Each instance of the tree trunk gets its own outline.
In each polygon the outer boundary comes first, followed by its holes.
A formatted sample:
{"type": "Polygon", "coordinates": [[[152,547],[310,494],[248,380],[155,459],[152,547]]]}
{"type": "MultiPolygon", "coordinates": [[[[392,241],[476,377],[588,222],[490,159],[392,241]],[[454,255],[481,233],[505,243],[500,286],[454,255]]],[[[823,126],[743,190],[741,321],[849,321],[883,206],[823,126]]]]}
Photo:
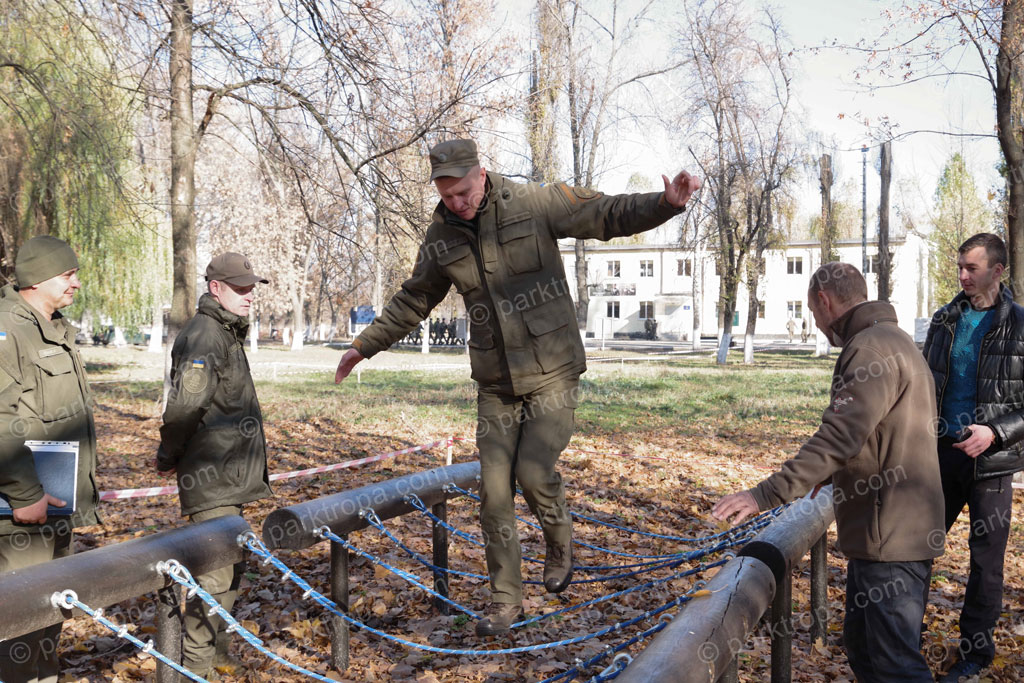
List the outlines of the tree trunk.
{"type": "Polygon", "coordinates": [[[160,353],[163,349],[163,311],[162,304],[158,299],[154,299],[152,315],[151,333],[147,351],[154,353],[160,353]]]}
{"type": "Polygon", "coordinates": [[[885,141],[881,149],[881,181],[880,200],[878,212],[879,218],[878,255],[878,291],[877,298],[882,301],[889,301],[891,294],[890,288],[891,258],[889,250],[889,208],[892,165],[891,141],[885,141]]]}
{"type": "Polygon", "coordinates": [[[169,332],[172,340],[196,310],[196,239],[194,221],[195,175],[195,140],[192,92],[192,0],[170,0],[171,27],[169,66],[170,76],[171,182],[170,195],[173,255],[173,290],[169,332]]]}
{"type": "Polygon", "coordinates": [[[587,287],[586,260],[585,251],[585,240],[581,239],[576,239],[574,249],[576,259],[575,266],[575,273],[577,294],[576,309],[578,329],[582,330],[586,329],[589,305],[589,293],[587,287]]]}
{"type": "Polygon", "coordinates": [[[698,236],[694,253],[694,259],[691,272],[692,278],[692,347],[695,352],[701,349],[702,320],[701,320],[704,289],[704,250],[698,236]]]}
{"type": "Polygon", "coordinates": [[[256,354],[258,351],[259,319],[254,308],[250,313],[249,342],[249,350],[251,354],[256,354]]]}
{"type": "Polygon", "coordinates": [[[300,278],[293,297],[293,310],[292,314],[293,332],[290,349],[294,351],[301,350],[303,346],[305,326],[304,320],[305,286],[313,251],[313,244],[311,239],[307,245],[300,278]]]}
{"type": "Polygon", "coordinates": [[[1024,151],[1017,137],[1019,130],[1013,123],[1020,120],[1022,112],[1016,110],[1017,106],[1013,89],[1019,86],[1023,74],[1018,66],[1024,23],[1021,0],[1005,0],[1003,10],[999,49],[996,61],[996,86],[995,93],[997,120],[997,134],[1007,167],[1007,218],[1006,231],[1008,246],[1010,286],[1018,303],[1024,301],[1024,151]]]}
{"type": "Polygon", "coordinates": [[[834,248],[834,217],[832,212],[831,189],[834,181],[831,156],[827,154],[822,154],[819,161],[819,176],[821,196],[821,234],[820,243],[821,247],[822,263],[832,262],[836,259],[834,248]]]}
{"type": "Polygon", "coordinates": [[[756,329],[757,316],[759,311],[759,301],[757,297],[757,291],[759,280],[759,276],[755,274],[749,277],[748,288],[748,312],[744,337],[744,364],[752,364],[754,361],[754,355],[753,342],[756,329]]]}

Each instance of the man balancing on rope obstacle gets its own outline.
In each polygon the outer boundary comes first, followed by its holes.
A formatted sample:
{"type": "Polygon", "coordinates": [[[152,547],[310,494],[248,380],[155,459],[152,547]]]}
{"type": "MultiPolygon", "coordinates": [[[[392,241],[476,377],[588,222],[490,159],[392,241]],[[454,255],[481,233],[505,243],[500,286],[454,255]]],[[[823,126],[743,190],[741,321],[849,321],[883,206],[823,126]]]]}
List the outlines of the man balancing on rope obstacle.
{"type": "Polygon", "coordinates": [[[818,327],[834,345],[843,347],[834,368],[830,403],[815,434],[778,471],[751,489],[723,497],[713,508],[713,517],[738,523],[749,516],[796,499],[832,480],[839,549],[848,557],[844,641],[850,664],[858,680],[866,683],[934,681],[920,646],[932,560],[942,554],[945,540],[942,487],[935,455],[935,392],[930,371],[912,339],[898,327],[894,309],[885,301],[868,301],[865,278],[851,264],[825,263],[811,277],[807,303],[818,327]]]}
{"type": "Polygon", "coordinates": [[[479,636],[504,634],[522,615],[521,551],[513,512],[516,481],[540,524],[546,544],[544,587],[552,593],[562,592],[572,578],[571,521],[556,463],[572,434],[580,375],[586,368],[585,355],[557,241],[561,238],[609,239],[650,230],[681,213],[701,181],[684,171],[671,180],[663,176],[664,192],[611,196],[564,184],[520,184],[482,168],[474,141],[452,140],[437,144],[430,151],[431,177],[440,196],[411,275],[372,324],[358,336],[340,361],[334,381],[342,381],[358,362],[390,347],[420,323],[454,286],[463,297],[470,324],[469,348],[473,378],[479,383],[477,440],[481,466],[481,525],[484,533],[492,602],[475,628],[479,636]]]}

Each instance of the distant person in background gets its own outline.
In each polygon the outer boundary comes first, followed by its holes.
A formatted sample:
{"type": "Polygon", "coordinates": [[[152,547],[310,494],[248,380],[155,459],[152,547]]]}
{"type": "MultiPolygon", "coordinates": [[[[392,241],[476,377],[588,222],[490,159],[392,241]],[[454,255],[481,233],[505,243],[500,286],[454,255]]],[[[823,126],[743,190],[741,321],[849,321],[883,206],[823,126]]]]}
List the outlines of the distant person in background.
{"type": "Polygon", "coordinates": [[[797,327],[795,320],[791,317],[787,322],[786,327],[789,337],[789,342],[793,343],[797,327]]]}
{"type": "Polygon", "coordinates": [[[806,343],[809,335],[808,324],[807,320],[803,318],[801,328],[801,343],[806,343]]]}
{"type": "MultiPolygon", "coordinates": [[[[79,287],[77,256],[66,242],[51,236],[37,236],[24,243],[16,256],[15,271],[16,286],[7,284],[0,293],[0,493],[13,508],[13,517],[0,518],[0,573],[19,570],[72,554],[73,527],[97,524],[96,435],[91,398],[84,367],[74,341],[77,331],[58,311],[71,304],[79,287]],[[70,517],[48,514],[49,506],[64,507],[70,502],[55,498],[43,489],[27,440],[77,441],[79,453],[75,510],[70,517]]],[[[8,683],[57,681],[59,674],[57,646],[62,624],[58,624],[0,643],[0,679],[8,683]]]]}
{"type": "MultiPolygon", "coordinates": [[[[270,282],[254,273],[250,261],[241,254],[229,252],[213,258],[205,271],[209,291],[200,298],[197,313],[178,333],[172,350],[171,387],[160,433],[161,439],[156,461],[158,473],[177,475],[182,515],[194,523],[230,515],[241,515],[244,504],[271,496],[262,416],[244,347],[250,306],[255,297],[255,285],[270,282]]],[[[208,614],[208,608],[196,597],[185,603],[182,649],[183,665],[194,673],[206,678],[213,667],[237,667],[240,663],[228,655],[229,636],[221,617],[208,614]]],[[[245,563],[240,563],[196,577],[201,587],[214,596],[225,610],[231,611],[245,563]]]]}
{"type": "Polygon", "coordinates": [[[992,661],[995,655],[993,632],[1002,609],[1004,555],[1011,527],[1013,474],[1024,469],[1024,454],[1019,446],[1024,438],[1024,308],[1015,303],[1009,290],[999,282],[1006,270],[1007,252],[1003,240],[994,234],[982,233],[970,237],[958,248],[958,276],[962,291],[932,317],[923,352],[933,373],[936,387],[938,430],[938,461],[941,470],[947,532],[967,505],[969,514],[970,569],[960,620],[959,660],[940,681],[974,680],[992,661]]]}
{"type": "Polygon", "coordinates": [[[723,497],[713,508],[713,517],[734,523],[795,499],[831,481],[839,548],[848,557],[844,641],[850,665],[858,681],[866,683],[933,683],[933,677],[919,647],[933,559],[942,554],[945,540],[939,471],[933,455],[936,439],[930,424],[935,401],[931,375],[913,340],[898,327],[895,311],[888,302],[867,301],[867,286],[861,273],[852,265],[833,262],[822,265],[811,278],[807,302],[817,325],[833,345],[842,347],[833,371],[830,403],[815,434],[775,473],[751,489],[723,497]]]}

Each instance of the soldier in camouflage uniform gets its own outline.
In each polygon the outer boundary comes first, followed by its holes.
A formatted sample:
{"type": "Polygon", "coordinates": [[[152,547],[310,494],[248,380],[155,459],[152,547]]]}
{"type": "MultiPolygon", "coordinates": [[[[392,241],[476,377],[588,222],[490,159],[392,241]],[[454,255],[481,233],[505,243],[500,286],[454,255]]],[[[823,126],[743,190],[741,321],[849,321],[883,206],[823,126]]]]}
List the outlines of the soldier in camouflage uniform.
{"type": "MultiPolygon", "coordinates": [[[[0,572],[19,570],[72,554],[72,529],[100,522],[96,512],[99,496],[96,484],[96,431],[86,374],[74,340],[77,330],[57,311],[71,304],[80,284],[77,276],[78,262],[75,253],[64,241],[48,235],[29,239],[18,252],[15,268],[17,287],[7,284],[0,293],[0,493],[14,509],[12,517],[0,519],[0,572]],[[61,508],[67,504],[43,490],[27,440],[77,441],[79,449],[75,511],[70,518],[47,514],[50,504],[61,508]]],[[[60,672],[56,646],[62,626],[58,624],[0,643],[0,679],[5,681],[56,682],[60,672]]]]}
{"type": "Polygon", "coordinates": [[[585,355],[557,241],[561,238],[609,239],[650,230],[680,213],[700,182],[685,172],[665,182],[665,192],[611,196],[564,184],[519,184],[482,168],[473,141],[453,140],[438,144],[430,151],[431,175],[440,196],[412,273],[372,325],[362,332],[340,361],[334,381],[340,382],[360,361],[390,347],[423,320],[454,286],[464,299],[470,325],[469,346],[473,379],[478,382],[478,443],[481,465],[481,516],[493,602],[475,628],[479,636],[503,634],[522,617],[521,551],[514,516],[515,483],[521,485],[526,501],[542,527],[547,548],[543,582],[549,592],[560,592],[568,586],[572,577],[571,522],[556,464],[573,431],[580,375],[586,368],[585,355]]]}
{"type": "MultiPolygon", "coordinates": [[[[262,417],[243,344],[249,327],[248,316],[256,284],[270,281],[254,274],[250,261],[241,254],[227,252],[212,259],[205,272],[209,291],[200,298],[197,314],[178,333],[172,350],[171,387],[167,401],[156,462],[158,473],[177,475],[182,513],[194,523],[229,515],[241,515],[243,505],[270,496],[266,448],[262,417]]],[[[213,667],[235,667],[239,663],[228,655],[228,638],[222,618],[210,614],[199,598],[190,599],[185,608],[182,647],[183,666],[205,678],[213,667]]],[[[196,577],[199,584],[230,612],[235,600],[244,562],[196,577]]]]}

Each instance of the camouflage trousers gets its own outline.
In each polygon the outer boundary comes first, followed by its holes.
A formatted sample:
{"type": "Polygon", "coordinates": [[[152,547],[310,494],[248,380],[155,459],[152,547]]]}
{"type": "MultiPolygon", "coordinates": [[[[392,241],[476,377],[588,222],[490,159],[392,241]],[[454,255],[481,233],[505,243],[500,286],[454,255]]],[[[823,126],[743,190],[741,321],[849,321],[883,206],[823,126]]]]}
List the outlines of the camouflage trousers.
{"type": "MultiPolygon", "coordinates": [[[[9,682],[22,681],[29,683],[56,683],[59,675],[59,664],[57,650],[62,624],[56,624],[0,643],[0,680],[9,682]]],[[[0,536],[0,573],[16,570],[21,570],[72,554],[72,533],[42,534],[31,534],[18,530],[14,534],[0,536]]]]}
{"type": "Polygon", "coordinates": [[[571,521],[565,501],[564,485],[555,465],[573,433],[579,381],[577,376],[553,382],[527,395],[513,395],[488,386],[479,387],[477,438],[481,467],[481,503],[480,516],[493,603],[519,603],[522,599],[521,549],[515,519],[514,499],[518,482],[529,507],[542,528],[545,541],[549,544],[566,545],[571,542],[571,521]]]}
{"type": "MultiPolygon", "coordinates": [[[[191,671],[205,676],[213,665],[218,641],[224,649],[228,641],[223,635],[218,640],[218,634],[223,634],[227,626],[221,617],[208,614],[208,607],[196,596],[185,603],[182,633],[182,664],[191,671]]],[[[211,594],[226,611],[230,612],[236,599],[240,580],[244,567],[244,562],[218,569],[195,578],[203,589],[211,594]]],[[[220,517],[241,514],[241,506],[223,506],[196,513],[189,518],[192,524],[220,517]]]]}

